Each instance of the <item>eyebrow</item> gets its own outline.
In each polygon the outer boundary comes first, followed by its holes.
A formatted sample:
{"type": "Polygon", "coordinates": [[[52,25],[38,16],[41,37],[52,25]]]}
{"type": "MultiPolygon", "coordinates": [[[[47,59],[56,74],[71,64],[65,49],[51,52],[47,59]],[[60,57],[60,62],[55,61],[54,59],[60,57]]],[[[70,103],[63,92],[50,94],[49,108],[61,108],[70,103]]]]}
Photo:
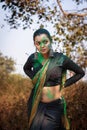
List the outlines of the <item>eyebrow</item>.
{"type": "Polygon", "coordinates": [[[41,42],[39,41],[34,41],[39,43],[41,42]]]}
{"type": "Polygon", "coordinates": [[[39,43],[43,41],[48,41],[47,37],[46,39],[42,39],[41,41],[34,41],[39,43]]]}

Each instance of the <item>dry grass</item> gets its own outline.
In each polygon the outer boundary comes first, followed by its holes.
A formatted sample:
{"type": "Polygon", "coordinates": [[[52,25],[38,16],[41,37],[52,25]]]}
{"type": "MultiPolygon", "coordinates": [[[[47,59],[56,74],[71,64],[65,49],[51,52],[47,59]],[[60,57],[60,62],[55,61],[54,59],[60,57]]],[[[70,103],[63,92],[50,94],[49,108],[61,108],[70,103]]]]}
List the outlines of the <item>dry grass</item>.
{"type": "MultiPolygon", "coordinates": [[[[31,91],[30,86],[30,84],[29,79],[24,78],[20,76],[18,78],[17,74],[16,76],[12,76],[10,77],[1,84],[0,85],[0,130],[26,130],[28,129],[27,114],[27,101],[31,91]]],[[[79,82],[79,83],[68,88],[64,89],[64,95],[67,101],[67,106],[68,116],[70,120],[71,124],[71,130],[87,130],[87,94],[87,83],[83,82],[79,82]]]]}
{"type": "Polygon", "coordinates": [[[71,130],[87,130],[87,82],[79,82],[79,83],[74,85],[70,87],[65,89],[64,91],[64,95],[66,99],[67,103],[67,112],[69,113],[67,113],[71,123],[71,130]]]}

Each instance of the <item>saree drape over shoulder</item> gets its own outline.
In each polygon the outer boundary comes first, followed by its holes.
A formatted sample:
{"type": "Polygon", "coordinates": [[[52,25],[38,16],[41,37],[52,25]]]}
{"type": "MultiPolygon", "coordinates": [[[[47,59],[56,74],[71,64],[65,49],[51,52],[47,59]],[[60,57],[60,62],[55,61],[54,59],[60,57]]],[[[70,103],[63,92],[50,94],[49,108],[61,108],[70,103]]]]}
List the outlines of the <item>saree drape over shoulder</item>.
{"type": "Polygon", "coordinates": [[[74,83],[80,79],[84,74],[83,70],[78,66],[71,60],[67,57],[61,53],[54,53],[54,57],[53,58],[49,58],[49,59],[42,67],[41,64],[37,61],[39,60],[35,61],[34,56],[35,55],[31,55],[25,65],[24,68],[25,73],[32,79],[32,82],[34,86],[31,93],[28,103],[28,114],[29,126],[29,130],[49,130],[47,129],[54,130],[64,130],[64,129],[61,118],[62,116],[65,117],[64,120],[64,124],[66,129],[69,130],[70,128],[66,115],[66,104],[64,98],[60,99],[59,99],[50,103],[44,103],[40,102],[41,92],[44,86],[48,86],[48,87],[57,85],[61,85],[61,90],[63,86],[66,87],[74,83]],[[67,69],[74,71],[76,74],[70,78],[68,79],[63,78],[65,74],[67,69]],[[33,70],[30,69],[34,66],[33,70]]]}

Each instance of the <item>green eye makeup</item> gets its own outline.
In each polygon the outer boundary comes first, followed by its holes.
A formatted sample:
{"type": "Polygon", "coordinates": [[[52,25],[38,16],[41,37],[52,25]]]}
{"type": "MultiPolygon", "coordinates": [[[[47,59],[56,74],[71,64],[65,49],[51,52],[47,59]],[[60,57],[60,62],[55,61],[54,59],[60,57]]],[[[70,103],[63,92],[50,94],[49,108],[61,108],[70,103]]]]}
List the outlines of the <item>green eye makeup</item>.
{"type": "Polygon", "coordinates": [[[38,41],[35,42],[36,45],[41,46],[45,46],[47,44],[48,40],[47,38],[43,38],[40,42],[38,41]]]}

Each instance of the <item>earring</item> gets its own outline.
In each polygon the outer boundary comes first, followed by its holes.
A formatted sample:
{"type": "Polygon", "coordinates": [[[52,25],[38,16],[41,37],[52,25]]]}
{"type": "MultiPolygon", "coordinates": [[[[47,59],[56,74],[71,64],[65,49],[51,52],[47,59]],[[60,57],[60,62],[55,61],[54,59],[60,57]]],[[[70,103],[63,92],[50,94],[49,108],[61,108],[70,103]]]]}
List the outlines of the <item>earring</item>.
{"type": "Polygon", "coordinates": [[[51,44],[50,47],[49,57],[53,57],[54,56],[53,53],[53,49],[51,44]]]}
{"type": "Polygon", "coordinates": [[[38,56],[37,53],[37,47],[34,55],[34,57],[36,60],[38,56]]]}

